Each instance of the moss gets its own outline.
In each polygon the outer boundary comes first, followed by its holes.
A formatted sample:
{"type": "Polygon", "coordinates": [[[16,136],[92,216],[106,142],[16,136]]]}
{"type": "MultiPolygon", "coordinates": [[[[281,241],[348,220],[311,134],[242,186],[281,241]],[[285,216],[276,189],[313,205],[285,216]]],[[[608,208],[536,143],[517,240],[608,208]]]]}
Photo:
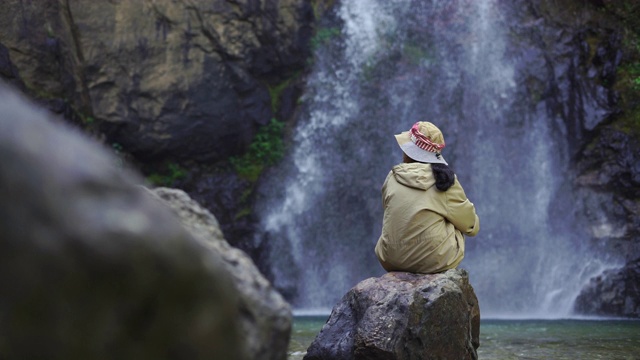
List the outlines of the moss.
{"type": "Polygon", "coordinates": [[[532,76],[528,76],[525,82],[528,91],[531,104],[538,104],[542,100],[545,90],[545,84],[539,78],[532,76]]]}
{"type": "Polygon", "coordinates": [[[273,86],[267,85],[268,90],[270,95],[272,112],[275,114],[279,109],[282,92],[294,81],[300,76],[300,72],[298,71],[291,76],[280,83],[273,86]]]}
{"type": "Polygon", "coordinates": [[[237,158],[233,156],[230,160],[238,175],[242,178],[251,182],[256,182],[260,176],[264,168],[264,164],[255,163],[255,161],[246,156],[247,155],[237,158]]]}
{"type": "Polygon", "coordinates": [[[311,4],[313,11],[314,17],[317,21],[318,20],[323,16],[326,11],[334,6],[335,2],[335,0],[312,0],[311,4]]]}
{"type": "Polygon", "coordinates": [[[619,106],[622,111],[611,124],[614,128],[627,134],[635,138],[640,138],[640,5],[637,1],[625,0],[620,1],[606,1],[602,8],[617,18],[622,26],[622,32],[623,38],[621,44],[621,50],[623,54],[623,59],[616,72],[616,81],[614,88],[620,95],[620,101],[619,106]]]}
{"type": "Polygon", "coordinates": [[[640,108],[636,106],[636,108],[630,111],[625,112],[611,124],[613,127],[637,139],[640,139],[640,108]]]}
{"type": "Polygon", "coordinates": [[[230,162],[240,177],[253,182],[257,181],[264,168],[278,163],[284,157],[284,143],[283,139],[284,127],[284,123],[272,118],[270,123],[260,128],[249,147],[248,151],[242,156],[230,158],[230,162]]]}
{"type": "Polygon", "coordinates": [[[339,36],[341,32],[340,28],[336,27],[329,27],[327,28],[321,28],[317,30],[315,34],[311,40],[311,47],[314,51],[327,42],[334,38],[339,36]]]}
{"type": "Polygon", "coordinates": [[[169,187],[173,185],[176,181],[183,179],[187,176],[188,172],[178,164],[173,162],[169,162],[160,168],[159,172],[150,173],[147,177],[147,181],[155,186],[165,186],[169,187]]]}
{"type": "Polygon", "coordinates": [[[415,43],[411,42],[407,42],[402,46],[403,57],[413,64],[421,64],[425,62],[431,62],[435,59],[430,49],[426,49],[420,44],[415,43]]]}
{"type": "Polygon", "coordinates": [[[245,207],[238,211],[234,217],[234,220],[238,220],[244,217],[249,216],[252,214],[252,210],[251,207],[245,207]]]}
{"type": "Polygon", "coordinates": [[[83,124],[88,126],[94,124],[95,122],[95,118],[91,116],[86,116],[83,114],[78,113],[78,115],[81,120],[83,124]]]}
{"type": "Polygon", "coordinates": [[[604,6],[604,8],[618,18],[627,29],[636,33],[636,35],[640,35],[640,3],[636,0],[606,0],[604,6]]]}
{"type": "Polygon", "coordinates": [[[600,37],[594,36],[588,36],[586,40],[587,43],[589,47],[589,55],[587,60],[587,64],[588,64],[592,63],[597,51],[599,45],[602,40],[600,37]]]}

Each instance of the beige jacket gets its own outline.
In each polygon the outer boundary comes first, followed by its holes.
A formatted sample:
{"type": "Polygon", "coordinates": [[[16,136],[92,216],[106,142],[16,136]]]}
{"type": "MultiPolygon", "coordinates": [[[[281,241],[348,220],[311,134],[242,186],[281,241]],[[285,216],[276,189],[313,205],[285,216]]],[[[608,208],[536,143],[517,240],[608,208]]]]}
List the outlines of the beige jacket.
{"type": "Polygon", "coordinates": [[[446,192],[439,191],[435,185],[435,180],[430,164],[416,163],[402,163],[394,167],[387,177],[382,188],[384,212],[382,233],[375,248],[376,256],[394,270],[421,273],[434,273],[457,267],[464,257],[465,242],[464,235],[475,236],[479,230],[479,219],[476,214],[474,205],[467,198],[462,187],[456,178],[454,184],[446,192]]]}

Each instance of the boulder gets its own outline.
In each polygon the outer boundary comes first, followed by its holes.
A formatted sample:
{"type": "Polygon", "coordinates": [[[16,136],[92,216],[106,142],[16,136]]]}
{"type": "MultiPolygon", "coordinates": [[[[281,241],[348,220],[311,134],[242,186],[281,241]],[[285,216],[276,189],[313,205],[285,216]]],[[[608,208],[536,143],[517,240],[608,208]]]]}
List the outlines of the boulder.
{"type": "Polygon", "coordinates": [[[592,278],[586,287],[582,289],[574,304],[574,311],[579,314],[597,316],[640,318],[640,258],[629,262],[621,268],[606,270],[602,274],[592,278]]]}
{"type": "Polygon", "coordinates": [[[19,76],[33,97],[64,102],[67,106],[58,107],[59,111],[74,110],[78,121],[105,134],[107,142],[116,144],[140,160],[189,159],[216,161],[244,151],[259,125],[267,124],[274,115],[271,90],[282,85],[304,67],[309,56],[308,44],[313,16],[312,4],[302,0],[256,1],[214,0],[94,1],[90,0],[25,2],[20,0],[3,0],[0,4],[0,44],[9,50],[8,58],[0,53],[0,66],[6,69],[17,68],[16,73],[1,69],[0,77],[19,76]]]}
{"type": "Polygon", "coordinates": [[[181,220],[184,226],[200,241],[209,249],[222,257],[225,270],[232,275],[234,288],[239,295],[237,304],[241,331],[245,336],[241,347],[245,350],[247,359],[264,360],[286,359],[292,323],[291,307],[259,271],[249,256],[242,251],[229,245],[224,238],[217,220],[209,211],[203,208],[182,190],[166,188],[156,188],[151,191],[169,205],[181,220]]]}
{"type": "Polygon", "coordinates": [[[334,308],[327,322],[308,349],[304,360],[391,359],[476,359],[479,342],[480,315],[478,302],[465,269],[454,269],[438,274],[416,274],[401,272],[390,272],[378,278],[368,278],[350,290],[334,308]]]}
{"type": "Polygon", "coordinates": [[[0,235],[0,359],[244,359],[240,350],[237,298],[220,256],[209,250],[186,231],[172,213],[139,185],[144,182],[138,174],[123,166],[113,154],[68,126],[49,118],[49,113],[26,102],[6,87],[0,87],[0,235]]]}

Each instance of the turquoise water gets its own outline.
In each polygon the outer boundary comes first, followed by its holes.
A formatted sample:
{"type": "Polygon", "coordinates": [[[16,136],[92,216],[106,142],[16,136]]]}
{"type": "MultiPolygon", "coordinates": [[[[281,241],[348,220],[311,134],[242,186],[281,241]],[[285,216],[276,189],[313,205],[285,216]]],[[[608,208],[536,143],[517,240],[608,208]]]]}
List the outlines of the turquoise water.
{"type": "MultiPolygon", "coordinates": [[[[640,360],[640,321],[636,320],[483,320],[481,323],[479,359],[494,360],[525,359],[582,360],[595,359],[618,360],[640,360]]],[[[296,316],[294,320],[292,335],[289,348],[289,360],[302,359],[306,350],[326,321],[328,316],[296,316]]]]}

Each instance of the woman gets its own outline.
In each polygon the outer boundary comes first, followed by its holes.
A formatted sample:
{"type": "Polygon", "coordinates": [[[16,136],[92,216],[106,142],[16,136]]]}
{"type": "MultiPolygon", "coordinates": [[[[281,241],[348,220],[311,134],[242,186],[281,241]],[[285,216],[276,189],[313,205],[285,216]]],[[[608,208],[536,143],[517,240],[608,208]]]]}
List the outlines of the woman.
{"type": "Polygon", "coordinates": [[[403,152],[403,163],[393,167],[383,184],[382,193],[384,212],[382,233],[375,248],[375,252],[383,268],[388,271],[403,271],[419,273],[435,273],[454,268],[461,262],[464,256],[465,240],[463,235],[474,236],[479,232],[479,219],[476,214],[474,205],[468,200],[461,185],[441,154],[441,150],[446,146],[441,131],[431,122],[418,122],[408,131],[394,136],[403,152]]]}

